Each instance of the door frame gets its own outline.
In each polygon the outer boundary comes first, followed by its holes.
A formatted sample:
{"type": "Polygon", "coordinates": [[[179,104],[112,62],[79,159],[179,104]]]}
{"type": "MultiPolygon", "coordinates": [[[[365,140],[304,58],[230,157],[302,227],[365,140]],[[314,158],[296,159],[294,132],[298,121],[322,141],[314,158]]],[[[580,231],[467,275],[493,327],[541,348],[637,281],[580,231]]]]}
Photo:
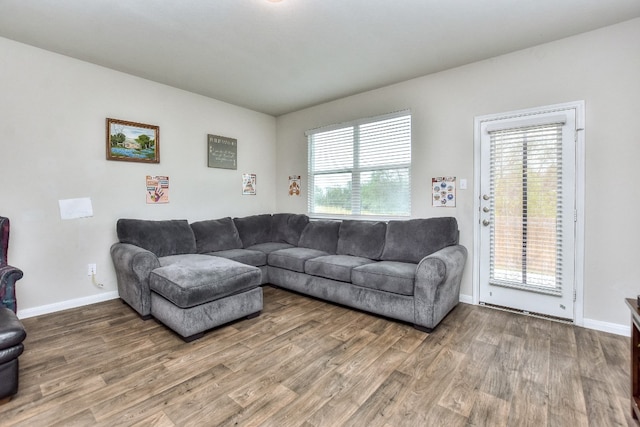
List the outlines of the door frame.
{"type": "Polygon", "coordinates": [[[473,291],[472,300],[474,305],[479,305],[480,289],[481,219],[480,211],[481,201],[481,190],[480,186],[481,176],[481,123],[485,121],[511,118],[539,113],[570,109],[575,109],[576,125],[576,148],[575,153],[576,157],[575,174],[575,225],[574,282],[575,295],[574,310],[574,325],[583,326],[584,322],[584,266],[585,182],[585,101],[576,101],[572,102],[486,115],[475,117],[474,124],[474,225],[473,278],[473,291]]]}

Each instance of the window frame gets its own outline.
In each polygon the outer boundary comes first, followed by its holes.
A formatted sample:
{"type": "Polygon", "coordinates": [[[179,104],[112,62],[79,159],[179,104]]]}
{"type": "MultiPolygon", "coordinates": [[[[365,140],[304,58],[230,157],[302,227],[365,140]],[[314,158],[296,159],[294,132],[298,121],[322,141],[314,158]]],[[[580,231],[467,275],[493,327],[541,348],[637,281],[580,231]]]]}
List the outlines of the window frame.
{"type": "Polygon", "coordinates": [[[411,190],[412,174],[412,151],[413,145],[412,122],[411,110],[407,109],[394,112],[316,128],[306,131],[308,155],[308,168],[307,172],[308,182],[307,211],[308,216],[313,219],[350,219],[373,220],[407,219],[412,216],[412,194],[411,190]],[[360,166],[360,126],[402,117],[409,117],[409,162],[401,162],[390,165],[360,166]],[[361,182],[360,178],[363,173],[382,170],[398,170],[406,168],[408,176],[407,200],[408,210],[407,215],[380,214],[370,215],[361,213],[362,206],[360,196],[361,182]],[[353,152],[353,162],[351,167],[325,171],[321,174],[312,170],[314,157],[312,136],[317,134],[344,129],[354,127],[353,152]],[[325,213],[312,212],[315,201],[315,176],[330,173],[351,173],[352,193],[357,195],[351,199],[351,214],[325,213]]]}

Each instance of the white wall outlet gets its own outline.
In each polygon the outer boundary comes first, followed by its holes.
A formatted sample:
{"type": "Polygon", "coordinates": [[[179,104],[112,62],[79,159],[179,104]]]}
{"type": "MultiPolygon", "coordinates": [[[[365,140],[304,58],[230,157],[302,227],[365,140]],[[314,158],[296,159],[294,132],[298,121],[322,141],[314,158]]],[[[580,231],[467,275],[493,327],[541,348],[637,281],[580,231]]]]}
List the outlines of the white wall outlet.
{"type": "Polygon", "coordinates": [[[88,269],[88,276],[91,276],[96,274],[97,272],[97,265],[94,263],[92,263],[87,265],[88,269]]]}

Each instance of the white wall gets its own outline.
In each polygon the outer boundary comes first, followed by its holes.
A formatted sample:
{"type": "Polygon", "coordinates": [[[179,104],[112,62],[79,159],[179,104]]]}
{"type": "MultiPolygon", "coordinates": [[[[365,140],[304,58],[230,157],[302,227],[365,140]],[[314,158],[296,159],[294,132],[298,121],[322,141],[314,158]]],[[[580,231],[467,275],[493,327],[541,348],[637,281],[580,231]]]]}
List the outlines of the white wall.
{"type": "Polygon", "coordinates": [[[158,219],[184,218],[193,220],[273,212],[275,207],[275,158],[276,124],[275,118],[66,57],[0,38],[0,214],[11,219],[9,262],[24,271],[24,278],[17,282],[19,315],[29,315],[74,305],[74,301],[87,302],[115,296],[116,284],[108,247],[116,241],[115,224],[119,217],[158,219]],[[157,125],[160,129],[160,165],[105,160],[105,121],[107,117],[157,125]],[[207,168],[207,133],[237,138],[239,166],[237,171],[207,168]],[[170,204],[148,206],[145,201],[145,175],[168,175],[170,179],[170,204]],[[89,218],[62,221],[59,214],[58,199],[91,197],[95,216],[89,218]],[[243,172],[257,173],[257,196],[241,196],[241,176],[243,172]],[[87,272],[87,263],[97,263],[98,279],[105,285],[103,290],[93,286],[87,272]]]}
{"type": "Polygon", "coordinates": [[[413,116],[413,217],[457,216],[461,233],[461,243],[471,251],[460,294],[470,299],[472,293],[473,219],[473,122],[475,116],[579,100],[586,100],[586,202],[584,310],[585,325],[601,329],[627,328],[629,313],[622,299],[640,294],[639,226],[637,221],[640,197],[636,181],[640,146],[638,122],[640,104],[640,18],[585,34],[335,101],[279,117],[277,121],[277,182],[285,182],[290,174],[302,174],[304,193],[299,197],[291,197],[279,188],[277,194],[278,211],[306,212],[306,187],[307,151],[304,131],[321,126],[409,108],[413,116]],[[431,208],[430,203],[430,178],[444,174],[469,179],[469,190],[458,190],[457,208],[431,208]]]}

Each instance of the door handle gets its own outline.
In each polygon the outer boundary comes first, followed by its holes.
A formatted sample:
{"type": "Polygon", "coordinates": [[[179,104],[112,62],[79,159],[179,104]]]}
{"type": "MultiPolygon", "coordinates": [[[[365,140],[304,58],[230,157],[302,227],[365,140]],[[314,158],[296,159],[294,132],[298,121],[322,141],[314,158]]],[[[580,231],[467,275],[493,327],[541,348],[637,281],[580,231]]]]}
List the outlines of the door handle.
{"type": "Polygon", "coordinates": [[[491,211],[490,210],[489,208],[485,206],[483,209],[483,212],[487,213],[491,211]]]}
{"type": "Polygon", "coordinates": [[[482,221],[483,226],[488,226],[490,225],[490,221],[486,219],[482,221]]]}
{"type": "Polygon", "coordinates": [[[488,200],[490,199],[489,195],[486,195],[486,194],[482,196],[483,200],[487,201],[488,200]]]}

